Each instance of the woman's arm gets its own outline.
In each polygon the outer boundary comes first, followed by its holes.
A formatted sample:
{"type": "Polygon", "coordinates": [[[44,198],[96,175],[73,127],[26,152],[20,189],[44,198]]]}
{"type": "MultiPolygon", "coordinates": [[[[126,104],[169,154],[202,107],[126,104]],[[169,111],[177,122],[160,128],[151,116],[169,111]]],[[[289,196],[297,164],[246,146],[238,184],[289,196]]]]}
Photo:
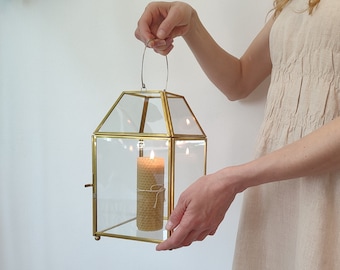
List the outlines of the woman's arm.
{"type": "Polygon", "coordinates": [[[247,96],[270,74],[272,66],[270,57],[269,44],[269,35],[274,19],[270,19],[262,30],[253,41],[242,57],[239,59],[231,55],[219,46],[204,27],[198,17],[194,10],[192,20],[194,21],[190,30],[187,34],[183,36],[186,42],[195,56],[203,70],[211,81],[231,100],[236,100],[241,99],[247,96]]]}
{"type": "Polygon", "coordinates": [[[271,182],[313,175],[317,175],[334,171],[340,169],[340,116],[320,128],[299,140],[280,149],[268,154],[242,166],[242,171],[248,176],[238,183],[238,190],[240,191],[248,187],[271,182]]]}
{"type": "Polygon", "coordinates": [[[210,35],[201,22],[195,10],[187,4],[180,2],[154,2],[148,5],[140,19],[135,33],[136,37],[151,47],[157,52],[164,55],[168,54],[173,48],[173,39],[178,36],[182,36],[192,51],[204,71],[212,82],[231,100],[235,100],[243,98],[250,94],[271,72],[271,63],[269,51],[269,33],[274,20],[272,17],[254,40],[243,56],[239,59],[231,55],[220,47],[210,35]]]}
{"type": "Polygon", "coordinates": [[[177,248],[190,245],[194,241],[203,240],[206,236],[214,234],[237,193],[239,193],[250,187],[271,182],[313,175],[317,175],[331,172],[336,170],[340,170],[340,116],[324,126],[295,142],[246,164],[225,168],[213,174],[201,177],[186,190],[182,194],[177,205],[168,222],[167,229],[174,230],[172,236],[162,243],[157,246],[157,250],[164,250],[177,248]]]}

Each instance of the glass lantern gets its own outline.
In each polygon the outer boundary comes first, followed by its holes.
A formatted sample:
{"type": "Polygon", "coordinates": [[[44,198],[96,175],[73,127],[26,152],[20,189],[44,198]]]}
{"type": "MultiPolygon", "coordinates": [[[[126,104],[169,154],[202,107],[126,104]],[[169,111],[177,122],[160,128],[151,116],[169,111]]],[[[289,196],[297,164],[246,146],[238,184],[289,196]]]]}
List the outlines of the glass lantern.
{"type": "Polygon", "coordinates": [[[92,135],[93,181],[91,185],[93,189],[93,234],[98,241],[102,236],[113,237],[157,243],[161,242],[170,236],[171,232],[164,229],[165,225],[181,192],[191,183],[206,173],[207,139],[205,134],[185,99],[183,96],[160,90],[162,91],[124,91],[109,111],[92,135]]]}

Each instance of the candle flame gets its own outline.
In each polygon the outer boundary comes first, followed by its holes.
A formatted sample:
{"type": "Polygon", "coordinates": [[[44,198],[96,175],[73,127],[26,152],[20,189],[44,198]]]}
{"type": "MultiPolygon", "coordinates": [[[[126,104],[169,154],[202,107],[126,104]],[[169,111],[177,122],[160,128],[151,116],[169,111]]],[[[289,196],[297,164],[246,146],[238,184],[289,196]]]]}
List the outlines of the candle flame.
{"type": "Polygon", "coordinates": [[[152,150],[150,154],[150,159],[154,159],[155,158],[155,154],[153,150],[152,150]]]}
{"type": "Polygon", "coordinates": [[[187,117],[186,122],[187,123],[185,124],[190,125],[190,121],[187,117]]]}
{"type": "Polygon", "coordinates": [[[189,155],[190,153],[188,146],[186,149],[186,155],[189,155]]]}

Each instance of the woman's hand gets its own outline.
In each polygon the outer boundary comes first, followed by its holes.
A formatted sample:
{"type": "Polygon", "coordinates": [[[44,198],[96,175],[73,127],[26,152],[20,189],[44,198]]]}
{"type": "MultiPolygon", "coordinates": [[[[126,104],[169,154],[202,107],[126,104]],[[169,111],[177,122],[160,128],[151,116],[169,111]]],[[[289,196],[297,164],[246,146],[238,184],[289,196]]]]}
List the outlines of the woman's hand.
{"type": "Polygon", "coordinates": [[[224,218],[226,212],[233,201],[237,192],[236,186],[232,183],[237,183],[237,179],[233,175],[234,168],[230,167],[222,170],[216,173],[201,177],[187,189],[182,193],[176,207],[171,215],[166,228],[168,230],[173,231],[171,237],[159,244],[156,248],[158,250],[169,250],[179,248],[184,246],[188,246],[195,241],[202,241],[209,235],[213,235],[224,218]]]}
{"type": "Polygon", "coordinates": [[[173,48],[173,41],[175,37],[186,35],[191,27],[191,21],[194,10],[190,5],[180,2],[152,2],[147,6],[138,23],[138,26],[135,32],[135,36],[149,47],[153,48],[158,54],[167,55],[173,48]]]}

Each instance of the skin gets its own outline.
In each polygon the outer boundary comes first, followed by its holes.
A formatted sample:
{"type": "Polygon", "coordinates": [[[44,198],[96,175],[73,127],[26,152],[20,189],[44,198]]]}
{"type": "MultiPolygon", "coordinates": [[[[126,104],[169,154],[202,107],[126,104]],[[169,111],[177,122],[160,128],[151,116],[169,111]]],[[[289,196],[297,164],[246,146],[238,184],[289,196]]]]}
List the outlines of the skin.
{"type": "MultiPolygon", "coordinates": [[[[340,116],[301,139],[264,156],[247,163],[236,166],[224,168],[214,173],[201,177],[182,193],[165,229],[173,231],[172,236],[157,246],[156,250],[169,250],[191,245],[193,241],[201,241],[209,235],[213,235],[222,221],[226,212],[237,194],[250,187],[272,182],[331,172],[340,169],[340,116]]],[[[139,21],[135,34],[137,38],[162,55],[167,55],[173,48],[173,39],[179,36],[183,37],[207,76],[230,100],[238,100],[247,96],[270,74],[272,66],[269,51],[269,35],[274,19],[270,19],[240,59],[236,58],[225,51],[216,43],[201,23],[195,10],[187,4],[179,2],[154,2],[147,6],[139,21]]]]}

